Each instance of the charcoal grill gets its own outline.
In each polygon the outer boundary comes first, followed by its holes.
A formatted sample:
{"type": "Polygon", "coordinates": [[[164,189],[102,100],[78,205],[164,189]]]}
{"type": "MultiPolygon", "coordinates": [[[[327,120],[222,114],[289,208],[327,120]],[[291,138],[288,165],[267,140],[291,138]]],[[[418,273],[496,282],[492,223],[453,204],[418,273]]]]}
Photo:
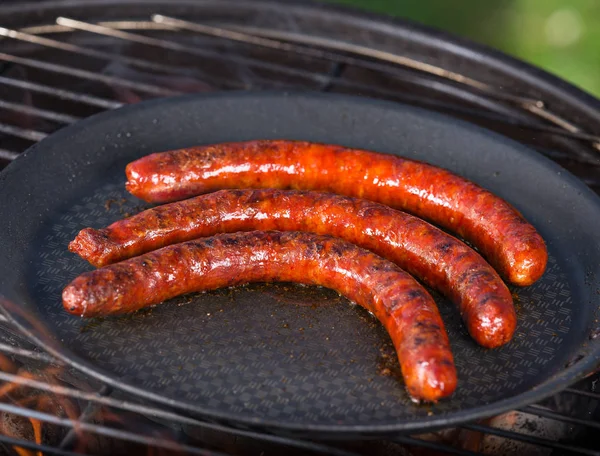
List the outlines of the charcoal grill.
{"type": "MultiPolygon", "coordinates": [[[[27,148],[61,127],[99,112],[150,98],[203,91],[283,89],[305,89],[354,94],[402,102],[442,112],[484,126],[531,146],[577,175],[599,194],[600,138],[595,134],[600,116],[600,103],[556,78],[489,49],[411,24],[323,6],[289,3],[221,1],[94,1],[83,2],[70,1],[7,5],[0,8],[0,78],[0,160],[3,167],[27,148]],[[157,49],[170,51],[166,60],[157,58],[157,49]]],[[[0,404],[4,422],[8,416],[45,421],[47,433],[37,442],[26,432],[4,432],[0,438],[8,452],[17,446],[59,455],[81,451],[117,453],[148,448],[204,454],[276,454],[279,450],[333,454],[422,454],[427,450],[459,454],[477,454],[479,450],[539,454],[600,454],[592,432],[600,427],[598,406],[600,394],[595,391],[598,374],[549,399],[498,418],[470,424],[434,435],[402,436],[375,442],[314,442],[198,421],[151,403],[141,402],[60,366],[60,362],[30,344],[5,322],[0,350],[14,359],[13,370],[4,368],[0,380],[21,384],[20,392],[51,392],[73,404],[70,414],[60,407],[42,410],[27,406],[14,391],[10,402],[0,404]],[[33,378],[15,370],[17,366],[45,375],[33,378]]]]}

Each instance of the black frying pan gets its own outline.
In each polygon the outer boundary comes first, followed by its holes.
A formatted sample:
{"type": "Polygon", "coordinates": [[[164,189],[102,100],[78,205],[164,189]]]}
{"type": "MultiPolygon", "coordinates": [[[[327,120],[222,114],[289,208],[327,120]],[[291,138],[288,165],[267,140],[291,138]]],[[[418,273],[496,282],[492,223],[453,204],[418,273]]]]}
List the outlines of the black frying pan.
{"type": "Polygon", "coordinates": [[[536,153],[504,137],[444,116],[398,104],[344,96],[272,93],[230,93],[152,101],[104,113],[66,128],[26,152],[1,174],[0,189],[3,203],[0,209],[0,290],[10,301],[3,309],[32,338],[74,366],[118,388],[177,407],[198,416],[273,431],[301,432],[311,436],[365,436],[430,429],[493,415],[549,396],[593,370],[599,362],[600,342],[592,336],[598,332],[600,233],[600,205],[597,197],[572,175],[536,153]],[[184,297],[131,316],[90,321],[67,315],[62,308],[59,294],[68,281],[92,267],[67,250],[67,244],[83,226],[102,227],[144,206],[124,191],[124,167],[128,162],[152,152],[199,144],[267,138],[281,138],[325,142],[403,155],[445,167],[479,183],[515,205],[537,227],[548,243],[551,258],[545,276],[533,286],[515,290],[520,325],[512,342],[499,350],[480,349],[468,336],[452,304],[437,297],[451,340],[459,374],[459,387],[453,398],[433,406],[412,405],[397,374],[397,362],[389,339],[382,327],[366,312],[327,290],[289,285],[256,285],[184,297]]]}

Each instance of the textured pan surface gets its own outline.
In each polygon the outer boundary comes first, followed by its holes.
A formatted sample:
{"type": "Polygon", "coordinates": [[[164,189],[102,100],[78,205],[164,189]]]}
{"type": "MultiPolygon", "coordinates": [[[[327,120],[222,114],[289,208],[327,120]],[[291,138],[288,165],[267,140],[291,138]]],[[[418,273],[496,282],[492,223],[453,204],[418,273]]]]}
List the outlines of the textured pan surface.
{"type": "Polygon", "coordinates": [[[598,357],[598,340],[591,337],[597,332],[600,207],[596,197],[582,183],[546,159],[512,141],[449,118],[397,104],[343,96],[269,93],[233,93],[153,101],[97,116],[63,130],[27,152],[4,171],[0,180],[0,274],[0,291],[20,305],[4,307],[6,312],[27,330],[73,364],[131,392],[156,398],[203,416],[275,430],[301,431],[317,435],[332,433],[352,436],[430,428],[490,415],[549,394],[591,370],[598,357]],[[412,405],[399,378],[393,347],[383,328],[367,312],[327,290],[291,285],[257,285],[184,297],[132,316],[90,321],[72,317],[62,310],[59,296],[64,285],[91,266],[67,250],[67,244],[83,226],[102,227],[147,205],[125,193],[124,167],[129,161],[152,152],[199,144],[269,138],[312,140],[399,154],[443,166],[473,180],[514,204],[539,230],[548,243],[550,258],[547,272],[535,286],[514,290],[520,320],[513,342],[495,351],[482,350],[469,338],[453,305],[436,295],[451,340],[459,375],[459,386],[453,398],[434,406],[412,405]],[[35,328],[20,315],[24,309],[44,324],[35,328]]]}

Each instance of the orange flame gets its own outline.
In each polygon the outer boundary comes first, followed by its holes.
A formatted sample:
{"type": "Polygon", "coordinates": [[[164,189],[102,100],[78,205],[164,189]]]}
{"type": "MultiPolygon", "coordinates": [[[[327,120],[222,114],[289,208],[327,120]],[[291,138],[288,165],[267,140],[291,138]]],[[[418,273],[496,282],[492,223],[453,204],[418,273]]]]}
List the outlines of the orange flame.
{"type": "MultiPolygon", "coordinates": [[[[30,422],[31,422],[34,433],[34,439],[37,444],[41,445],[42,443],[42,425],[41,421],[31,418],[29,418],[30,422]]],[[[42,456],[41,450],[36,453],[36,456],[42,456]]]]}
{"type": "MultiPolygon", "coordinates": [[[[93,439],[83,438],[86,432],[82,430],[78,420],[80,413],[77,403],[59,390],[64,385],[59,378],[64,371],[64,367],[50,366],[39,372],[32,372],[19,367],[17,363],[0,352],[0,371],[10,374],[19,376],[21,380],[25,379],[46,384],[47,390],[38,390],[19,381],[8,381],[0,386],[0,401],[13,404],[33,410],[54,415],[63,415],[73,422],[73,430],[77,436],[74,452],[84,452],[88,446],[92,443],[93,439]]],[[[25,432],[37,444],[41,445],[49,442],[44,442],[44,430],[53,427],[40,420],[28,417],[32,429],[15,428],[0,420],[0,433],[22,440],[25,432]]],[[[38,335],[51,344],[53,340],[51,335],[47,334],[43,324],[27,314],[24,306],[19,306],[0,296],[0,301],[5,309],[9,309],[14,314],[26,318],[38,335]]],[[[103,407],[97,410],[94,421],[131,428],[131,423],[126,423],[122,417],[103,407]]],[[[172,446],[168,449],[163,450],[149,446],[146,449],[148,456],[159,456],[163,454],[174,454],[180,451],[184,454],[183,449],[179,450],[178,445],[172,446]]],[[[35,451],[14,445],[13,448],[19,456],[42,456],[42,451],[35,451]]],[[[165,438],[176,444],[175,440],[165,432],[164,436],[162,432],[151,434],[156,438],[165,438]]],[[[12,416],[7,411],[6,416],[12,416]]],[[[26,424],[28,419],[22,419],[26,424]]]]}
{"type": "MultiPolygon", "coordinates": [[[[37,392],[33,393],[27,386],[15,382],[7,382],[0,387],[0,401],[11,403],[22,407],[26,406],[33,410],[57,413],[61,408],[70,420],[74,420],[78,418],[77,406],[68,398],[57,394],[37,392]]],[[[19,368],[15,362],[0,352],[0,370],[8,374],[17,375],[22,379],[37,380],[54,386],[59,383],[56,377],[62,370],[58,367],[49,367],[40,373],[36,374],[19,368]]],[[[28,419],[31,425],[32,440],[40,446],[43,442],[43,422],[37,419],[29,417],[28,419]]],[[[15,438],[23,438],[18,429],[14,429],[0,422],[0,432],[15,438]]],[[[40,451],[33,451],[14,445],[14,451],[21,456],[43,456],[40,451]]],[[[23,313],[22,309],[5,299],[0,298],[5,308],[15,309],[17,313],[23,313]]],[[[38,322],[31,321],[38,329],[42,329],[38,322]]],[[[41,332],[45,337],[45,332],[41,332]]]]}
{"type": "MultiPolygon", "coordinates": [[[[41,393],[32,395],[30,390],[25,390],[26,387],[16,382],[8,382],[0,388],[0,400],[13,403],[16,405],[43,412],[58,413],[61,408],[70,420],[76,420],[78,417],[77,407],[71,400],[65,397],[51,393],[41,393]],[[29,395],[25,397],[22,397],[24,393],[29,395]]],[[[55,376],[60,369],[54,368],[49,368],[41,374],[36,375],[27,371],[15,371],[14,364],[0,353],[0,365],[4,371],[7,366],[12,368],[6,370],[11,373],[16,373],[21,378],[42,381],[51,384],[57,384],[55,376]]],[[[41,445],[43,442],[43,422],[37,419],[29,417],[34,443],[41,445]]],[[[42,456],[41,451],[35,452],[14,445],[15,451],[21,456],[42,456]]],[[[22,438],[17,431],[6,426],[2,426],[1,430],[7,435],[17,438],[22,438]]]]}

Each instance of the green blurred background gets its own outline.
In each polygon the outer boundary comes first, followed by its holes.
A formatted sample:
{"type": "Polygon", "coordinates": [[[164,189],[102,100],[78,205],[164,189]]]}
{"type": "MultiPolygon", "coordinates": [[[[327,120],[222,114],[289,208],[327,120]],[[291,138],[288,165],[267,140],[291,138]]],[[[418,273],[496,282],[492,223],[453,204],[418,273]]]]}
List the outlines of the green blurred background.
{"type": "Polygon", "coordinates": [[[453,33],[493,47],[543,68],[565,79],[600,98],[600,0],[328,0],[376,12],[409,19],[453,33]]]}

